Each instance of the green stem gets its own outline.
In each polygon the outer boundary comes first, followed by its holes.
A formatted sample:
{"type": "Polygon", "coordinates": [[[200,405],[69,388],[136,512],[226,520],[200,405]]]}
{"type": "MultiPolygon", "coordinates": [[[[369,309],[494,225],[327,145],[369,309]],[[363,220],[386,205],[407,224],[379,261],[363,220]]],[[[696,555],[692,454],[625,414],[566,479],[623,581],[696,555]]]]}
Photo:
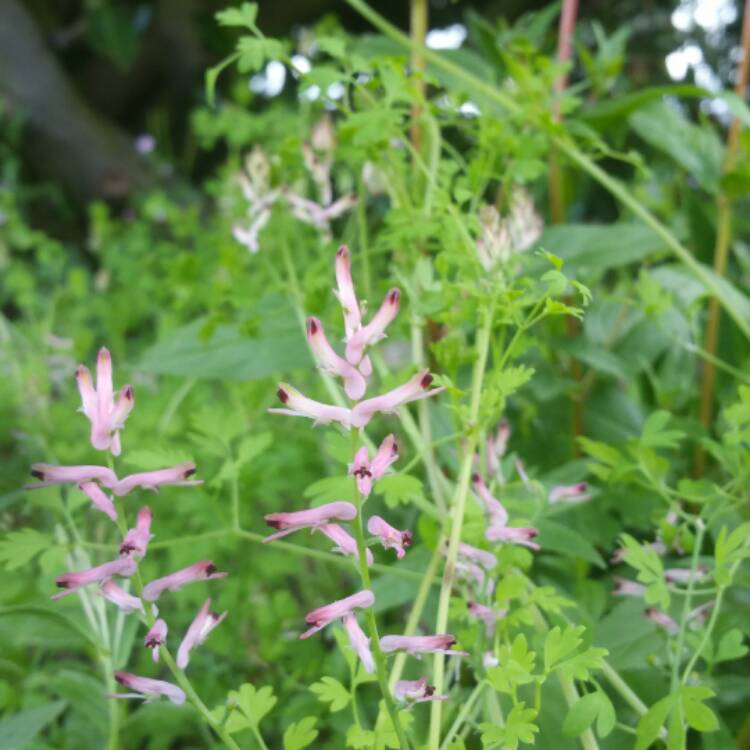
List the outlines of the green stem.
{"type": "MultiPolygon", "coordinates": [[[[573,680],[569,678],[564,678],[558,671],[558,677],[566,703],[570,709],[577,703],[580,698],[578,691],[573,680]]],[[[599,750],[599,746],[591,728],[587,728],[580,736],[581,747],[585,750],[599,750]]]]}
{"type": "MultiPolygon", "coordinates": [[[[549,132],[550,141],[565,155],[598,182],[660,237],[671,251],[719,301],[746,337],[750,339],[750,323],[731,303],[731,295],[727,295],[724,285],[717,281],[713,274],[695,259],[690,251],[643,205],[624,187],[615,179],[611,177],[564,135],[556,132],[549,132]]],[[[424,49],[425,60],[451,74],[514,115],[523,114],[523,105],[518,103],[513,97],[479,78],[434,51],[424,49]]],[[[374,10],[363,0],[345,0],[350,6],[386,36],[408,48],[417,44],[374,10]]],[[[540,128],[546,127],[540,122],[540,128]]]]}
{"type": "Polygon", "coordinates": [[[684,602],[672,668],[670,692],[674,693],[679,685],[679,672],[688,620],[692,603],[699,557],[705,532],[705,526],[699,517],[696,522],[697,529],[691,561],[690,576],[684,602]]]}
{"type": "Polygon", "coordinates": [[[478,699],[484,689],[487,685],[486,681],[482,680],[477,684],[468,698],[463,704],[456,718],[446,734],[440,747],[440,750],[446,750],[453,738],[458,732],[469,714],[474,704],[478,699]]]}
{"type": "MultiPolygon", "coordinates": [[[[410,750],[410,746],[402,726],[388,683],[387,669],[384,655],[380,647],[380,638],[374,613],[370,606],[365,612],[366,622],[376,669],[376,675],[382,693],[383,701],[396,733],[401,750],[410,750]]],[[[353,523],[358,552],[358,559],[361,581],[364,589],[371,589],[371,581],[367,558],[367,548],[364,535],[362,508],[362,499],[357,486],[356,477],[353,477],[354,497],[358,515],[353,523]]],[[[353,427],[351,431],[352,455],[355,455],[359,447],[359,429],[353,427]]]]}
{"type": "Polygon", "coordinates": [[[707,645],[714,629],[718,617],[726,587],[720,587],[706,628],[700,643],[694,652],[685,669],[681,681],[682,684],[686,684],[697,662],[707,645]]]}
{"type": "MultiPolygon", "coordinates": [[[[457,484],[455,500],[449,517],[450,529],[449,544],[439,598],[436,630],[437,634],[445,633],[447,626],[450,600],[463,524],[466,503],[478,436],[477,422],[479,414],[483,381],[489,349],[494,310],[491,305],[484,313],[484,321],[477,335],[476,346],[476,357],[472,379],[468,427],[470,434],[466,442],[464,455],[457,484]]],[[[431,708],[431,713],[428,746],[431,750],[439,750],[442,712],[442,701],[433,701],[431,708]]],[[[444,654],[436,654],[434,659],[433,674],[436,694],[444,693],[444,654]]]]}

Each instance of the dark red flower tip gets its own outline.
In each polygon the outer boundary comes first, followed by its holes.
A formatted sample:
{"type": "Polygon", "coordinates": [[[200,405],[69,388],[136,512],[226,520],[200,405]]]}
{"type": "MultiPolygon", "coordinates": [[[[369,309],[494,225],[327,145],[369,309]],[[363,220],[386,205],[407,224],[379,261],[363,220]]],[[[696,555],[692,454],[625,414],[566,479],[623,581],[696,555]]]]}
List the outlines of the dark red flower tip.
{"type": "Polygon", "coordinates": [[[472,474],[472,482],[475,484],[480,484],[482,483],[482,479],[480,475],[480,474],[476,472],[472,474]]]}
{"type": "Polygon", "coordinates": [[[432,696],[435,692],[435,687],[433,686],[427,685],[425,688],[425,696],[428,697],[432,696]]]}
{"type": "Polygon", "coordinates": [[[131,385],[126,385],[123,390],[123,397],[128,400],[134,400],[134,391],[131,385]]]}
{"type": "Polygon", "coordinates": [[[215,565],[211,562],[210,562],[206,565],[205,569],[205,573],[207,576],[211,575],[216,572],[217,569],[215,565]]]}
{"type": "Polygon", "coordinates": [[[310,317],[307,322],[308,332],[309,335],[312,336],[316,335],[319,329],[316,319],[312,317],[310,317]]]}
{"type": "Polygon", "coordinates": [[[187,478],[195,474],[197,470],[195,466],[193,466],[188,468],[184,471],[183,478],[187,478]]]}
{"type": "Polygon", "coordinates": [[[119,672],[115,672],[114,675],[116,681],[120,684],[125,685],[127,686],[128,682],[126,678],[124,678],[123,673],[119,672]]]}
{"type": "Polygon", "coordinates": [[[135,551],[135,547],[128,543],[123,543],[120,547],[120,554],[125,555],[129,554],[135,551]]]}
{"type": "Polygon", "coordinates": [[[389,291],[387,298],[388,302],[393,305],[398,305],[400,298],[400,291],[398,288],[394,288],[389,291]]]}
{"type": "Polygon", "coordinates": [[[408,531],[404,531],[402,534],[402,543],[404,547],[409,547],[412,543],[413,536],[412,532],[408,531]]]}
{"type": "Polygon", "coordinates": [[[420,382],[421,388],[425,389],[429,387],[433,380],[432,374],[426,373],[422,378],[420,382]]]}
{"type": "Polygon", "coordinates": [[[266,517],[265,520],[266,524],[271,527],[280,530],[283,528],[282,522],[277,520],[266,517]]]}
{"type": "Polygon", "coordinates": [[[56,579],[55,583],[57,587],[62,589],[66,589],[70,587],[70,582],[65,579],[56,579]]]}
{"type": "Polygon", "coordinates": [[[154,648],[161,645],[163,641],[156,637],[153,637],[147,640],[146,640],[144,645],[148,648],[154,648]]]}
{"type": "Polygon", "coordinates": [[[348,252],[348,247],[345,245],[341,245],[338,250],[337,253],[337,257],[340,257],[347,256],[349,251],[348,252]]]}
{"type": "Polygon", "coordinates": [[[39,470],[33,469],[30,472],[32,476],[41,480],[44,480],[44,472],[39,470]]]}
{"type": "Polygon", "coordinates": [[[282,388],[278,388],[277,392],[277,396],[280,401],[285,404],[289,401],[289,396],[287,392],[282,388]]]}
{"type": "Polygon", "coordinates": [[[392,447],[391,455],[396,455],[398,452],[398,445],[394,440],[392,447]]]}

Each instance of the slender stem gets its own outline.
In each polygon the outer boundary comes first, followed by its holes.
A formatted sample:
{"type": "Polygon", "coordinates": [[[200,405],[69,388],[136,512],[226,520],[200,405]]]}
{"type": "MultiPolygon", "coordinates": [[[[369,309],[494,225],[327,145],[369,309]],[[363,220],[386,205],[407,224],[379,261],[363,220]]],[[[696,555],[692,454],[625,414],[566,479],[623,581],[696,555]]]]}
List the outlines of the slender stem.
{"type": "Polygon", "coordinates": [[[696,521],[696,532],[690,570],[690,576],[684,601],[672,667],[671,682],[671,692],[675,691],[679,684],[679,671],[687,626],[693,597],[694,586],[696,578],[700,552],[705,532],[705,525],[699,517],[696,521]]]}
{"type": "MultiPolygon", "coordinates": [[[[410,750],[410,746],[402,726],[388,683],[387,669],[384,655],[380,647],[380,638],[373,609],[369,607],[365,612],[365,617],[370,638],[370,646],[374,658],[377,679],[380,687],[385,707],[395,730],[401,750],[410,750]]],[[[357,486],[356,477],[353,477],[354,495],[357,514],[354,524],[355,537],[358,551],[358,560],[361,580],[364,589],[371,589],[370,573],[367,558],[367,548],[364,535],[362,508],[362,499],[357,486]]],[[[356,455],[359,445],[359,429],[353,427],[351,431],[352,455],[356,455]]]]}
{"type": "Polygon", "coordinates": [[[428,26],[428,0],[410,0],[410,34],[413,41],[411,62],[412,74],[418,94],[418,98],[412,105],[412,118],[411,139],[415,149],[420,152],[422,144],[422,135],[420,125],[418,121],[422,111],[421,106],[426,90],[424,73],[425,69],[424,44],[428,26]]]}
{"type": "MultiPolygon", "coordinates": [[[[732,236],[732,203],[728,195],[720,188],[716,198],[717,216],[717,229],[714,250],[714,270],[717,275],[723,277],[726,271],[732,236]]],[[[746,0],[745,4],[741,40],[741,56],[738,67],[735,92],[740,98],[744,98],[750,64],[750,0],[746,0]]],[[[701,390],[700,419],[706,429],[710,429],[713,419],[715,378],[716,374],[714,364],[710,358],[703,362],[703,373],[701,390]]],[[[707,354],[714,355],[717,348],[719,334],[721,309],[717,297],[712,297],[709,304],[704,343],[707,354]]],[[[726,156],[724,162],[723,172],[727,172],[734,168],[739,140],[741,121],[735,117],[731,122],[728,133],[726,156]]],[[[694,476],[699,477],[703,475],[706,455],[703,446],[698,445],[695,452],[693,471],[694,476]]]]}
{"type": "MultiPolygon", "coordinates": [[[[407,636],[414,635],[416,631],[430,591],[435,581],[435,577],[441,557],[441,550],[444,540],[441,535],[431,559],[423,576],[403,632],[407,636]]],[[[392,691],[401,677],[407,656],[406,652],[401,652],[396,655],[391,671],[389,682],[389,686],[392,691]]]]}
{"type": "Polygon", "coordinates": [[[686,666],[681,680],[682,684],[686,684],[697,662],[709,641],[717,621],[723,598],[726,587],[723,586],[719,588],[709,620],[702,638],[698,646],[695,650],[686,666]]]}
{"type": "Polygon", "coordinates": [[[440,750],[446,750],[453,738],[458,732],[463,724],[475,703],[488,683],[482,679],[474,688],[472,692],[464,703],[456,718],[446,734],[440,746],[440,750]]]}
{"type": "MultiPolygon", "coordinates": [[[[558,677],[566,703],[570,709],[577,703],[580,698],[578,691],[573,680],[568,678],[564,678],[558,671],[558,677]]],[[[590,727],[589,726],[580,736],[581,747],[585,750],[600,750],[597,741],[590,727]]]]}
{"type": "MultiPolygon", "coordinates": [[[[719,301],[746,337],[750,338],[750,321],[745,320],[741,312],[734,308],[724,285],[717,281],[713,274],[694,258],[691,252],[642,204],[616,179],[611,177],[573,143],[566,135],[552,132],[549,136],[558,149],[607,190],[659,236],[670,250],[719,301]]],[[[425,48],[425,59],[469,85],[477,92],[492,100],[511,113],[518,115],[522,113],[523,107],[513,96],[502,91],[492,84],[481,79],[437,53],[425,48]]],[[[348,4],[388,37],[406,47],[413,47],[413,42],[401,31],[375,11],[363,0],[345,0],[348,4]]]]}
{"type": "MultiPolygon", "coordinates": [[[[472,380],[468,427],[471,431],[466,443],[458,480],[455,499],[449,518],[450,532],[447,556],[439,598],[436,626],[436,633],[440,634],[445,632],[448,622],[448,613],[458,551],[463,525],[466,501],[468,493],[478,435],[477,422],[479,414],[483,381],[489,349],[494,312],[494,307],[490,306],[484,313],[484,321],[477,335],[476,346],[476,357],[472,380]]],[[[431,713],[428,746],[431,750],[438,750],[440,739],[442,708],[442,701],[433,701],[431,708],[431,713]]],[[[441,695],[444,690],[444,654],[436,654],[434,659],[433,676],[436,693],[441,695]]]]}

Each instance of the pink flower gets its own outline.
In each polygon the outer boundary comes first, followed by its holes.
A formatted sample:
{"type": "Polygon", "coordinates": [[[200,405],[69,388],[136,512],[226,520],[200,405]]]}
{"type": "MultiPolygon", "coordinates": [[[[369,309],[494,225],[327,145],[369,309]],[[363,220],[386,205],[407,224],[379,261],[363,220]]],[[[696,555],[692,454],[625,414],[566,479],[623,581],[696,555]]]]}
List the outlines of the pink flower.
{"type": "Polygon", "coordinates": [[[487,463],[488,471],[493,475],[498,475],[501,470],[500,460],[506,452],[508,441],[511,433],[510,426],[507,420],[503,419],[498,426],[496,434],[493,436],[490,432],[487,436],[487,463]]]}
{"type": "Polygon", "coordinates": [[[225,618],[227,614],[226,611],[220,615],[209,611],[211,600],[209,597],[205,602],[191,624],[179,647],[176,660],[177,666],[181,669],[185,669],[189,662],[189,657],[190,651],[203,643],[213,629],[217,627],[225,618]]]}
{"type": "Polygon", "coordinates": [[[417,636],[390,635],[380,638],[380,649],[385,653],[404,651],[413,655],[424,653],[439,653],[451,655],[469,656],[468,652],[453,650],[449,648],[456,643],[456,638],[452,635],[417,636]]]}
{"type": "Polygon", "coordinates": [[[130,594],[116,584],[110,579],[103,581],[100,587],[100,593],[107,599],[116,605],[125,615],[134,612],[144,612],[143,605],[140,599],[130,594]]]}
{"type": "Polygon", "coordinates": [[[297,390],[285,383],[280,383],[277,392],[278,399],[288,408],[272,408],[267,411],[271,413],[310,418],[314,420],[315,425],[337,422],[349,429],[351,422],[351,411],[345,408],[322,403],[306,397],[297,390]]]}
{"type": "Polygon", "coordinates": [[[346,336],[347,340],[361,327],[361,310],[354,287],[351,272],[351,260],[348,248],[342,244],[337,253],[335,267],[337,286],[336,294],[343,309],[346,336]]]}
{"type": "Polygon", "coordinates": [[[81,364],[75,373],[82,402],[81,409],[91,424],[91,442],[93,447],[99,450],[111,450],[113,455],[119,455],[121,451],[119,433],[134,405],[134,395],[132,387],[127,385],[120,390],[116,403],[113,396],[112,365],[110,352],[104,346],[99,350],[97,361],[96,387],[94,387],[90,371],[81,364]]]}
{"type": "Polygon", "coordinates": [[[649,608],[645,610],[646,616],[669,634],[674,635],[678,632],[679,628],[678,624],[667,614],[655,608],[649,608]]]}
{"type": "Polygon", "coordinates": [[[493,651],[486,651],[483,655],[482,663],[485,669],[499,665],[499,659],[495,655],[493,651]]]}
{"type": "Polygon", "coordinates": [[[396,683],[394,690],[394,695],[398,701],[409,703],[418,703],[428,701],[441,701],[449,699],[447,695],[434,695],[435,688],[427,684],[427,679],[424,678],[414,681],[401,680],[396,683]]]}
{"type": "Polygon", "coordinates": [[[193,486],[203,484],[202,480],[192,480],[188,478],[195,473],[197,466],[193,463],[187,462],[176,466],[159,470],[139,473],[128,475],[110,487],[116,496],[124,496],[137,487],[149,490],[157,491],[159,487],[164,485],[185,486],[193,486]]]}
{"type": "Polygon", "coordinates": [[[368,447],[362,446],[357,452],[353,463],[349,465],[349,474],[356,477],[359,491],[366,498],[371,493],[373,481],[380,479],[391,465],[398,459],[398,447],[394,435],[390,434],[382,442],[372,462],[369,461],[368,447]]]}
{"type": "Polygon", "coordinates": [[[692,629],[697,629],[703,627],[706,623],[708,613],[714,608],[715,602],[713,601],[709,601],[692,610],[688,615],[688,620],[692,629]]]}
{"type": "Polygon", "coordinates": [[[703,580],[707,574],[707,569],[702,566],[698,566],[693,574],[692,569],[684,568],[669,568],[664,571],[664,577],[666,581],[670,583],[687,584],[692,581],[697,582],[703,580]]]}
{"type": "Polygon", "coordinates": [[[615,587],[611,593],[615,596],[622,596],[641,597],[645,594],[646,587],[639,583],[620,577],[614,577],[615,587]]]}
{"type": "Polygon", "coordinates": [[[456,575],[460,578],[474,584],[476,591],[480,594],[490,594],[494,586],[494,582],[485,575],[485,571],[480,566],[473,562],[462,559],[457,559],[455,567],[456,575]]]}
{"type": "Polygon", "coordinates": [[[146,555],[148,544],[153,535],[149,534],[152,520],[152,513],[149,507],[145,506],[138,513],[135,527],[128,530],[120,547],[120,555],[134,555],[142,559],[146,555]]]}
{"type": "Polygon", "coordinates": [[[492,553],[472,546],[465,543],[459,543],[458,554],[465,559],[478,564],[487,570],[492,570],[497,564],[497,557],[492,553]]]}
{"type": "Polygon", "coordinates": [[[538,533],[537,529],[529,527],[513,527],[492,525],[487,528],[484,536],[490,541],[508,542],[524,546],[536,551],[540,550],[540,545],[530,540],[536,537],[538,533]]]}
{"type": "Polygon", "coordinates": [[[376,412],[393,413],[401,406],[407,403],[436,395],[446,389],[441,387],[428,390],[434,377],[426,370],[422,370],[404,384],[384,394],[361,402],[353,407],[350,416],[351,425],[360,428],[365,427],[376,412]]]}
{"type": "Polygon", "coordinates": [[[333,348],[326,337],[324,329],[318,318],[310,317],[307,322],[307,339],[315,358],[323,371],[343,379],[345,392],[350,399],[355,400],[361,399],[366,390],[366,380],[357,368],[338,355],[333,348]]]}
{"type": "Polygon", "coordinates": [[[375,598],[371,590],[364,590],[355,594],[311,611],[306,616],[305,620],[311,627],[300,635],[300,639],[306,639],[337,619],[342,619],[353,612],[357,608],[365,609],[373,605],[375,598]]]}
{"type": "MultiPolygon", "coordinates": [[[[337,524],[325,524],[316,528],[337,545],[333,549],[334,552],[338,552],[344,555],[349,555],[358,560],[359,554],[355,539],[342,527],[337,524]]],[[[366,558],[368,566],[373,565],[373,555],[371,549],[366,549],[366,558]]]]}
{"type": "Polygon", "coordinates": [[[382,544],[385,549],[395,549],[399,560],[403,558],[405,554],[405,548],[410,546],[412,542],[412,533],[409,531],[402,531],[395,528],[390,525],[383,519],[379,516],[375,515],[368,520],[367,529],[369,533],[379,537],[382,544]]]}
{"type": "Polygon", "coordinates": [[[328,524],[333,520],[351,521],[358,515],[355,506],[348,502],[338,501],[301,511],[276,513],[265,515],[265,520],[268,525],[280,531],[267,537],[262,541],[266,543],[287,535],[301,529],[308,528],[314,529],[328,524]]]}
{"type": "Polygon", "coordinates": [[[214,563],[207,560],[199,562],[161,578],[152,581],[145,586],[142,593],[143,599],[150,602],[156,601],[164,591],[176,591],[186,584],[196,581],[208,580],[226,577],[227,572],[217,572],[214,563]]]}
{"type": "Polygon", "coordinates": [[[370,322],[359,329],[347,338],[346,359],[351,363],[355,365],[360,363],[364,355],[365,348],[375,343],[385,337],[385,329],[395,318],[399,310],[400,302],[400,292],[398,288],[392,288],[388,292],[381,306],[370,322]]]}
{"type": "Polygon", "coordinates": [[[86,481],[79,484],[79,488],[88,496],[94,506],[99,510],[106,514],[113,521],[117,522],[117,513],[112,499],[102,491],[98,484],[92,481],[86,481]]]}
{"type": "Polygon", "coordinates": [[[186,696],[183,690],[174,684],[164,681],[143,677],[130,673],[118,671],[114,673],[116,681],[125,687],[136,692],[123,694],[108,694],[108,698],[141,698],[148,702],[155,700],[162,696],[167,697],[173,704],[180,705],[185,702],[186,696]]]}
{"type": "Polygon", "coordinates": [[[352,648],[356,651],[361,661],[366,672],[371,673],[375,670],[374,660],[370,648],[370,638],[367,637],[359,625],[356,616],[352,613],[348,613],[343,618],[343,623],[347,631],[352,648]]]}
{"type": "Polygon", "coordinates": [[[547,499],[550,503],[554,503],[563,501],[568,502],[582,502],[591,498],[587,493],[588,485],[585,481],[571,485],[559,485],[552,488],[547,499]]]}
{"type": "Polygon", "coordinates": [[[505,526],[508,520],[508,514],[503,505],[492,495],[480,474],[476,473],[472,475],[472,481],[475,493],[479,496],[492,525],[505,526]]]}
{"type": "Polygon", "coordinates": [[[127,577],[131,576],[136,572],[137,566],[135,561],[128,557],[124,557],[89,569],[78,572],[68,572],[55,579],[56,586],[66,590],[51,597],[56,600],[68,595],[78,589],[89,584],[98,583],[112,576],[117,575],[127,577]]]}
{"type": "Polygon", "coordinates": [[[159,648],[166,643],[168,628],[166,622],[161,618],[156,620],[154,624],[150,629],[144,639],[144,647],[152,649],[152,656],[154,663],[159,661],[159,648]]]}
{"type": "Polygon", "coordinates": [[[87,465],[69,466],[57,466],[41,463],[34,463],[31,468],[31,475],[42,481],[25,485],[25,489],[34,489],[66,483],[74,483],[80,485],[84,483],[94,481],[99,482],[108,487],[112,486],[118,481],[115,473],[107,467],[87,465]]]}
{"type": "Polygon", "coordinates": [[[503,617],[507,614],[507,610],[496,611],[488,607],[475,602],[470,602],[467,606],[469,614],[483,621],[485,625],[486,634],[489,639],[493,636],[497,620],[503,617]]]}

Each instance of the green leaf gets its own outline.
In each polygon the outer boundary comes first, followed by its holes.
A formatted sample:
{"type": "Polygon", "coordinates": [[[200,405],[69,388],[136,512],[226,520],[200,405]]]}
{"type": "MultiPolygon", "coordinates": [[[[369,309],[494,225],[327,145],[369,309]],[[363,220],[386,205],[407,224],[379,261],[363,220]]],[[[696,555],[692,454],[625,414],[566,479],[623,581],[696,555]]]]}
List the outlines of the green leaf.
{"type": "Polygon", "coordinates": [[[657,604],[663,609],[668,609],[670,602],[670,595],[664,577],[664,570],[662,560],[656,551],[649,545],[642,545],[631,536],[624,533],[621,538],[624,551],[623,560],[637,571],[637,580],[646,585],[645,599],[648,604],[657,604]]]}
{"type": "Polygon", "coordinates": [[[315,717],[305,717],[298,722],[291,724],[284,733],[283,738],[283,750],[301,750],[314,742],[319,733],[315,728],[317,720],[315,717]]]}
{"type": "Polygon", "coordinates": [[[539,533],[535,541],[539,543],[543,550],[557,552],[573,559],[583,559],[603,569],[607,568],[606,563],[598,552],[586,538],[576,531],[560,523],[547,519],[540,519],[536,525],[539,533]]]}
{"type": "Polygon", "coordinates": [[[677,700],[678,695],[669,695],[659,701],[650,708],[641,718],[636,728],[637,739],[635,747],[635,750],[647,750],[658,737],[669,714],[677,700]]]}
{"type": "Polygon", "coordinates": [[[67,705],[66,701],[56,701],[25,710],[1,720],[0,725],[0,747],[4,750],[20,750],[25,747],[49,724],[54,721],[67,705]]]}
{"type": "Polygon", "coordinates": [[[662,410],[658,410],[649,415],[644,425],[640,441],[642,445],[652,448],[674,448],[678,447],[679,443],[685,436],[683,432],[675,430],[666,430],[665,428],[672,416],[667,412],[662,410]]]}
{"type": "Polygon", "coordinates": [[[614,728],[616,723],[616,713],[613,705],[606,693],[599,691],[600,701],[599,711],[596,728],[598,736],[604,738],[608,736],[614,728]]]}
{"type": "Polygon", "coordinates": [[[490,748],[498,746],[508,750],[517,750],[519,743],[534,744],[534,735],[540,730],[534,722],[537,716],[537,711],[533,709],[526,709],[524,702],[520,702],[513,706],[506,718],[503,727],[492,724],[484,723],[480,725],[483,746],[490,748]]]}
{"type": "Polygon", "coordinates": [[[250,462],[257,457],[262,455],[271,445],[273,441],[273,437],[271,433],[267,431],[261,433],[257,433],[244,437],[237,448],[236,466],[240,467],[250,462]]]}
{"type": "Polygon", "coordinates": [[[719,642],[713,662],[728,661],[738,659],[742,657],[748,653],[748,647],[743,644],[744,634],[739,629],[735,628],[726,632],[722,637],[719,642]]]}
{"type": "Polygon", "coordinates": [[[514,694],[516,686],[531,683],[535,678],[533,672],[536,656],[535,652],[529,651],[527,640],[523,634],[518,634],[510,647],[506,644],[499,647],[498,652],[499,665],[488,669],[487,676],[493,687],[501,693],[514,694]]]}
{"type": "Polygon", "coordinates": [[[578,646],[582,643],[582,635],[585,631],[585,626],[568,625],[564,631],[558,626],[555,626],[547,635],[544,646],[544,664],[545,672],[549,672],[555,665],[577,651],[578,646]]]}
{"type": "Polygon", "coordinates": [[[230,691],[226,703],[233,708],[226,725],[229,732],[233,733],[252,726],[257,729],[261,721],[272,709],[277,701],[270,686],[265,686],[257,690],[251,683],[245,683],[236,691],[230,691]]]}
{"type": "Polygon", "coordinates": [[[573,705],[569,711],[563,724],[563,732],[566,736],[573,737],[577,737],[590,727],[599,714],[600,708],[600,693],[597,691],[584,696],[573,705]]]}
{"type": "Polygon", "coordinates": [[[244,36],[238,41],[237,52],[239,56],[237,61],[238,69],[241,73],[255,72],[261,68],[267,59],[276,59],[284,56],[284,45],[278,40],[270,38],[260,38],[253,36],[244,36]]]}
{"type": "Polygon", "coordinates": [[[703,702],[716,695],[710,688],[698,686],[694,687],[684,686],[680,692],[681,703],[687,724],[692,728],[701,732],[709,732],[716,731],[719,727],[719,722],[714,712],[703,702]]]}
{"type": "Polygon", "coordinates": [[[325,477],[312,483],[305,488],[303,495],[306,498],[311,498],[314,505],[316,505],[338,500],[353,501],[354,497],[354,487],[352,478],[348,476],[337,476],[335,477],[325,477]]]}
{"type": "Polygon", "coordinates": [[[406,474],[393,474],[382,477],[375,485],[375,490],[376,494],[382,494],[385,502],[388,507],[394,507],[400,504],[408,504],[415,497],[419,498],[423,497],[422,482],[416,477],[406,474]]]}
{"type": "Polygon", "coordinates": [[[227,8],[216,13],[215,17],[219,25],[230,27],[246,27],[250,29],[254,29],[258,11],[258,7],[257,3],[244,2],[239,8],[227,8]]]}
{"type": "Polygon", "coordinates": [[[716,540],[714,551],[716,565],[713,574],[718,585],[725,586],[731,582],[733,565],[740,560],[750,556],[750,547],[746,546],[746,541],[750,536],[750,523],[743,523],[729,534],[727,526],[722,527],[716,540]]]}
{"type": "Polygon", "coordinates": [[[50,547],[53,543],[50,537],[31,528],[26,528],[9,532],[0,543],[0,565],[9,570],[14,570],[25,566],[37,555],[50,547]]]}
{"type": "Polygon", "coordinates": [[[318,700],[325,703],[330,703],[329,710],[332,712],[337,712],[347,707],[351,699],[350,693],[345,686],[333,677],[325,676],[319,681],[310,686],[310,691],[314,693],[318,696],[318,700]]]}
{"type": "Polygon", "coordinates": [[[347,731],[346,738],[346,746],[359,750],[372,750],[375,745],[375,734],[370,730],[366,730],[356,725],[351,725],[347,731]]]}

